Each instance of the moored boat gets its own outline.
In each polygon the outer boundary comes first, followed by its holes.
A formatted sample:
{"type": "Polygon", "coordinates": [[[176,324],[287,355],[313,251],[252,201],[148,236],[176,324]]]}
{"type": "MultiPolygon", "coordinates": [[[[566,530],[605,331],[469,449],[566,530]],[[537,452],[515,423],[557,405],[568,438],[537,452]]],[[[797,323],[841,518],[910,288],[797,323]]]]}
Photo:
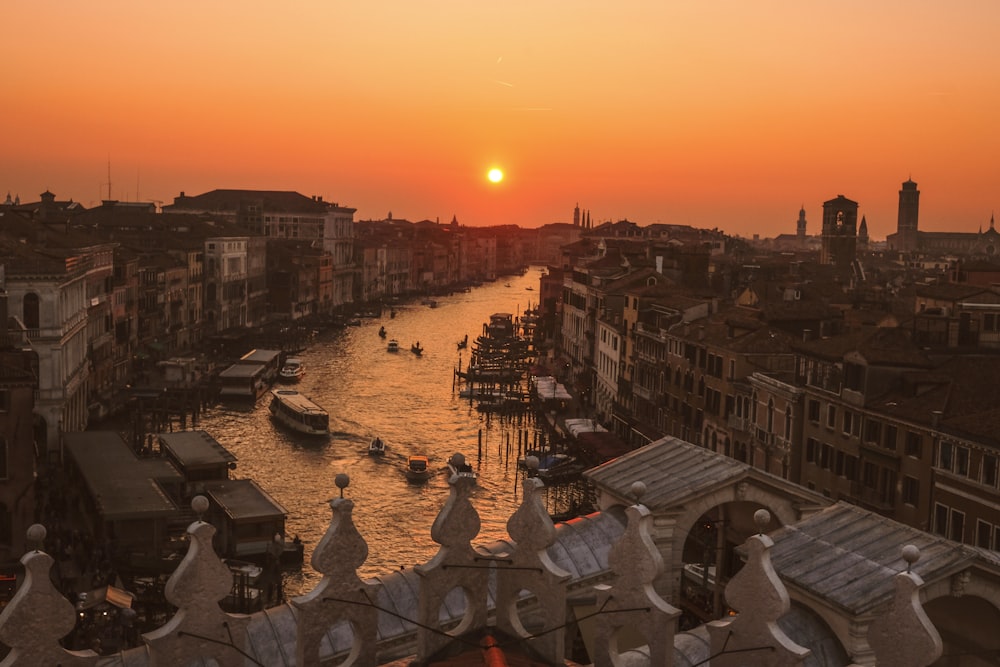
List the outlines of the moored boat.
{"type": "Polygon", "coordinates": [[[408,456],[407,466],[404,471],[407,479],[410,483],[422,483],[428,481],[432,475],[427,456],[419,455],[408,456]]]}
{"type": "Polygon", "coordinates": [[[304,374],[305,368],[301,359],[297,358],[287,358],[279,373],[279,380],[286,383],[299,381],[304,374]]]}
{"type": "Polygon", "coordinates": [[[383,456],[386,452],[386,442],[376,435],[371,441],[369,445],[368,452],[369,456],[383,456]]]}
{"type": "Polygon", "coordinates": [[[272,398],[269,409],[274,419],[293,430],[306,435],[329,435],[329,417],[326,411],[307,397],[294,390],[286,389],[277,389],[272,391],[272,398]]]}

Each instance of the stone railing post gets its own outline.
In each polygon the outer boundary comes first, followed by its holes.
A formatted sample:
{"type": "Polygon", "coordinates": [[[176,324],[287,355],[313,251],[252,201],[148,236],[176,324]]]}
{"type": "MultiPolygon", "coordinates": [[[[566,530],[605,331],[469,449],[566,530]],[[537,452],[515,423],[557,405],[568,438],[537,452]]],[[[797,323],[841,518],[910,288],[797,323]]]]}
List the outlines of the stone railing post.
{"type": "Polygon", "coordinates": [[[676,620],[681,612],[658,595],[654,589],[653,582],[663,569],[663,561],[650,535],[651,515],[649,510],[638,502],[647,489],[642,481],[632,484],[632,494],[637,503],[627,508],[628,524],[624,533],[608,552],[609,567],[615,575],[612,585],[596,585],[598,614],[596,618],[594,667],[611,667],[621,664],[620,654],[624,648],[622,634],[631,633],[648,646],[650,665],[669,667],[673,665],[676,620]]]}
{"type": "Polygon", "coordinates": [[[563,664],[565,651],[566,583],[571,575],[554,564],[546,549],[555,542],[555,529],[538,492],[545,485],[537,477],[528,477],[523,484],[523,501],[507,523],[508,534],[516,545],[508,559],[497,559],[497,628],[513,637],[529,639],[530,645],[553,664],[563,664]],[[523,627],[518,610],[519,597],[522,589],[534,595],[530,604],[537,606],[545,626],[536,632],[523,627]]]}
{"type": "MultiPolygon", "coordinates": [[[[70,651],[61,646],[58,641],[75,629],[76,613],[72,603],[55,588],[50,577],[50,571],[54,561],[47,553],[37,549],[28,552],[21,559],[25,572],[25,578],[11,601],[0,614],[0,640],[12,649],[0,664],[4,667],[35,667],[39,665],[61,665],[65,667],[80,667],[97,665],[98,655],[92,651],[70,651]]],[[[28,543],[42,544],[46,534],[44,526],[35,523],[27,531],[28,543]]]]}
{"type": "Polygon", "coordinates": [[[417,661],[421,662],[471,628],[486,628],[488,615],[487,602],[490,562],[480,561],[470,542],[478,535],[481,525],[480,518],[469,498],[477,481],[471,477],[454,475],[449,481],[451,488],[448,499],[432,525],[431,538],[441,546],[436,554],[425,564],[415,566],[414,570],[420,577],[418,612],[419,624],[417,635],[417,661]],[[442,628],[439,613],[445,601],[456,588],[463,594],[464,615],[457,627],[449,630],[442,628]]]}
{"type": "Polygon", "coordinates": [[[357,574],[357,570],[367,559],[368,547],[353,521],[353,501],[343,498],[343,489],[349,485],[349,477],[345,474],[337,474],[336,483],[341,490],[341,497],[329,501],[333,514],[330,525],[311,556],[312,567],[325,576],[311,592],[290,601],[298,611],[296,663],[299,667],[318,667],[320,663],[320,646],[325,633],[340,621],[349,623],[354,642],[347,660],[341,664],[362,667],[374,667],[377,663],[377,640],[378,612],[376,596],[381,585],[363,582],[357,574]]]}
{"type": "Polygon", "coordinates": [[[868,633],[868,641],[875,653],[877,667],[925,667],[933,663],[942,655],[943,647],[940,635],[929,619],[919,599],[919,590],[924,582],[919,575],[911,571],[911,567],[920,557],[919,549],[911,544],[902,549],[902,557],[907,563],[907,570],[894,576],[895,594],[885,613],[873,621],[868,633]]]}
{"type": "MultiPolygon", "coordinates": [[[[217,529],[199,518],[188,527],[190,543],[187,553],[165,585],[165,597],[179,609],[165,625],[142,636],[149,649],[151,667],[171,667],[188,664],[197,658],[213,658],[220,667],[241,667],[246,664],[246,629],[250,619],[247,615],[225,613],[218,604],[230,593],[232,585],[232,573],[213,550],[212,539],[217,529]]],[[[208,500],[203,496],[195,496],[190,504],[200,518],[208,508],[208,500]]]]}
{"type": "MultiPolygon", "coordinates": [[[[790,597],[770,562],[770,550],[774,543],[767,535],[759,534],[749,538],[745,544],[748,552],[748,561],[728,584],[725,591],[727,603],[739,612],[733,619],[709,622],[708,628],[711,639],[711,667],[786,667],[801,666],[811,651],[796,644],[779,628],[777,620],[790,610],[790,597]]],[[[759,509],[754,515],[755,524],[762,530],[770,523],[770,513],[759,509]]]]}

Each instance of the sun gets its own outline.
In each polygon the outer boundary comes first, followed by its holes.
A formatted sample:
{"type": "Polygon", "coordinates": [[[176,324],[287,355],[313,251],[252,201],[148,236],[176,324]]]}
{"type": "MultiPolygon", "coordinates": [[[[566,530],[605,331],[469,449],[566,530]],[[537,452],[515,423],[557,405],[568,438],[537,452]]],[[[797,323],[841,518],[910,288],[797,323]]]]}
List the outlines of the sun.
{"type": "Polygon", "coordinates": [[[504,177],[504,174],[502,170],[498,168],[491,168],[488,172],[487,177],[490,182],[494,183],[498,183],[502,181],[504,177]]]}

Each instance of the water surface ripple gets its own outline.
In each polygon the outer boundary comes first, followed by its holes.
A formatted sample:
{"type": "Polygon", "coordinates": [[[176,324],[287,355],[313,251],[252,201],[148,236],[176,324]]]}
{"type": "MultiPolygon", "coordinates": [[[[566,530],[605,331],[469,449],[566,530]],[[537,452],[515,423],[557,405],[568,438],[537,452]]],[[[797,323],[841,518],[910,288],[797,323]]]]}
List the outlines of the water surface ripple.
{"type": "Polygon", "coordinates": [[[270,420],[265,398],[252,407],[216,406],[203,414],[199,425],[239,458],[234,476],[252,478],[288,511],[287,534],[300,536],[306,545],[306,562],[302,572],[286,576],[286,595],[308,592],[322,576],[310,569],[309,556],[331,522],[328,501],[339,493],[333,478],[342,471],[351,477],[345,496],[355,501],[354,519],[370,550],[360,574],[367,577],[427,561],[439,547],[430,539],[430,529],[448,494],[446,461],[454,452],[463,452],[480,477],[473,501],[483,523],[477,542],[506,537],[506,522],[521,497],[516,462],[519,442],[533,441],[536,436],[530,418],[514,419],[488,416],[459,396],[453,373],[459,364],[467,364],[470,349],[457,350],[457,342],[468,334],[470,347],[493,312],[519,313],[537,303],[539,270],[534,268],[523,274],[437,299],[437,308],[420,302],[396,306],[394,319],[387,309],[381,317],[363,319],[361,325],[321,334],[301,355],[307,370],[297,388],[329,411],[331,436],[319,440],[294,434],[270,420]],[[402,471],[409,454],[426,454],[438,472],[425,486],[408,484],[402,471]],[[386,457],[380,459],[367,456],[367,443],[377,434],[389,443],[386,457]],[[380,325],[401,344],[399,353],[387,353],[385,340],[377,335],[380,325]],[[424,351],[421,357],[410,352],[410,345],[418,340],[424,351]]]}

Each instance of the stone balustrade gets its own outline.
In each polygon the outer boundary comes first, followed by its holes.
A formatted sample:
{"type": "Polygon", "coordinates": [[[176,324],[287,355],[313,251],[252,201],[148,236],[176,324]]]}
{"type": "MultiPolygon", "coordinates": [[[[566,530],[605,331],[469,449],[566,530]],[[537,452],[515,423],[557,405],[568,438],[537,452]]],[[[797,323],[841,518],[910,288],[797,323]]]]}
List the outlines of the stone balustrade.
{"type": "MultiPolygon", "coordinates": [[[[338,664],[366,667],[388,664],[399,656],[386,656],[395,634],[415,632],[415,665],[434,664],[435,656],[452,645],[466,645],[475,634],[485,635],[475,650],[508,650],[522,643],[548,664],[564,665],[564,635],[570,574],[556,565],[548,553],[556,532],[540,498],[541,480],[526,478],[522,505],[508,521],[509,553],[495,553],[471,546],[481,524],[470,498],[475,478],[452,476],[450,495],[430,532],[441,548],[431,560],[415,569],[420,595],[414,618],[404,618],[380,596],[380,583],[360,580],[356,571],[366,560],[369,548],[352,520],[353,500],[343,498],[347,475],[337,475],[340,497],[330,501],[332,523],[312,554],[312,566],[324,576],[312,592],[293,599],[283,616],[268,610],[251,615],[225,613],[218,604],[230,591],[230,573],[211,547],[215,528],[199,519],[189,525],[189,551],[168,582],[164,593],[177,610],[165,625],[141,636],[142,645],[108,656],[62,648],[60,640],[72,631],[77,618],[72,604],[53,587],[49,574],[54,560],[40,548],[23,555],[24,579],[10,604],[0,613],[0,641],[12,648],[0,667],[49,665],[100,667],[128,667],[214,664],[224,667],[263,665],[317,666],[334,658],[338,664]],[[251,628],[264,622],[279,626],[287,620],[291,627],[275,631],[270,641],[261,641],[251,628]]],[[[625,646],[624,636],[637,637],[650,666],[680,667],[674,643],[678,611],[660,597],[651,584],[664,566],[650,536],[650,512],[640,502],[645,489],[638,481],[633,487],[634,504],[627,508],[627,527],[608,553],[609,582],[591,587],[595,601],[593,665],[600,667],[624,664],[622,654],[629,651],[628,664],[634,665],[635,646],[625,646]]],[[[789,596],[770,563],[771,538],[760,533],[746,541],[747,562],[726,588],[727,603],[739,613],[708,625],[711,654],[699,658],[713,667],[803,665],[810,652],[780,630],[776,621],[789,610],[789,596]]],[[[896,575],[896,597],[872,627],[869,639],[880,667],[922,667],[930,664],[941,654],[941,640],[919,603],[920,577],[907,571],[896,575]]],[[[29,530],[29,544],[42,544],[45,528],[37,524],[29,530]]],[[[903,557],[911,565],[919,556],[914,546],[905,548],[903,557]]],[[[200,496],[191,503],[200,518],[208,503],[200,496]]],[[[766,526],[771,517],[762,509],[754,516],[758,526],[766,526]]]]}

